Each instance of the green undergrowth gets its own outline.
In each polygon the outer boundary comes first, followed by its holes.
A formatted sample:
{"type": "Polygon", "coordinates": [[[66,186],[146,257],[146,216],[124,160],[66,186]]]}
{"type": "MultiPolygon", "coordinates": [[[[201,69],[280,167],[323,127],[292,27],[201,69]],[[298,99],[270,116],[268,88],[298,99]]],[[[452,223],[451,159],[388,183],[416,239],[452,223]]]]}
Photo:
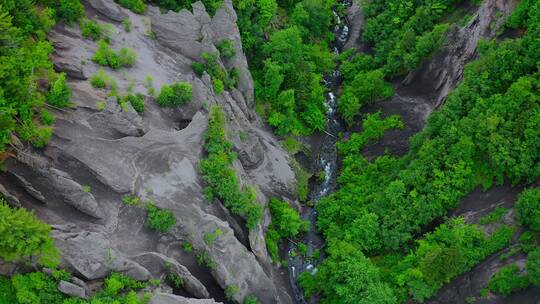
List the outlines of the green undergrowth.
{"type": "Polygon", "coordinates": [[[234,214],[241,216],[246,219],[246,225],[248,229],[254,229],[259,223],[262,216],[262,208],[260,204],[257,200],[255,191],[252,187],[241,186],[240,180],[232,167],[232,165],[236,158],[236,154],[233,150],[233,144],[227,139],[226,119],[224,114],[219,106],[213,106],[210,110],[209,117],[208,130],[206,134],[206,139],[205,150],[207,154],[205,158],[200,161],[200,171],[207,186],[205,193],[209,201],[212,201],[214,197],[218,199],[234,214]]]}
{"type": "Polygon", "coordinates": [[[124,275],[119,273],[113,273],[104,280],[103,288],[87,300],[67,296],[58,291],[57,287],[60,280],[69,280],[69,274],[61,276],[55,275],[60,272],[55,272],[50,276],[42,272],[32,272],[24,274],[16,274],[10,278],[0,276],[0,303],[11,304],[107,304],[148,304],[152,296],[152,293],[140,293],[141,290],[147,287],[147,282],[138,281],[131,279],[124,275]]]}
{"type": "Polygon", "coordinates": [[[279,261],[279,245],[281,241],[286,240],[293,239],[300,234],[307,232],[309,228],[309,222],[301,219],[297,211],[292,208],[289,204],[275,198],[270,200],[269,207],[272,218],[271,223],[266,233],[266,243],[268,251],[273,261],[277,264],[279,261]]]}

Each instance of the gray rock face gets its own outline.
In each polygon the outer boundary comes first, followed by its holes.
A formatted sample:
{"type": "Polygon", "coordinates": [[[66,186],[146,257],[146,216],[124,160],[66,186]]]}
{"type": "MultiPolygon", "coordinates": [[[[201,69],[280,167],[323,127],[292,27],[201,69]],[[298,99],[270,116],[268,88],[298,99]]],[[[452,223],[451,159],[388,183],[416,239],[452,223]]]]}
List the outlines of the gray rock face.
{"type": "Polygon", "coordinates": [[[362,13],[362,8],[359,0],[353,0],[352,5],[347,8],[346,11],[347,20],[349,21],[349,26],[350,34],[349,39],[346,43],[344,47],[346,49],[354,48],[361,49],[359,41],[361,35],[361,31],[364,23],[364,17],[362,13]]]}
{"type": "Polygon", "coordinates": [[[20,207],[21,205],[19,200],[7,190],[4,186],[0,184],[0,193],[5,199],[7,203],[13,207],[20,207]]]}
{"type": "MultiPolygon", "coordinates": [[[[129,17],[133,29],[127,34],[120,23],[113,23],[110,47],[117,50],[125,46],[136,50],[138,58],[134,66],[115,70],[104,68],[109,77],[117,82],[119,94],[140,93],[147,95],[145,113],[137,114],[131,106],[120,107],[115,98],[109,98],[109,90],[93,88],[85,79],[101,69],[90,60],[96,49],[96,43],[82,37],[78,28],[59,26],[50,34],[55,46],[54,60],[57,70],[65,72],[73,92],[72,101],[77,107],[55,112],[57,119],[54,136],[49,144],[40,154],[34,153],[29,161],[8,160],[6,173],[0,173],[0,183],[26,207],[31,207],[41,219],[53,225],[53,236],[62,254],[63,265],[85,280],[100,280],[112,271],[122,272],[135,279],[161,278],[170,270],[183,277],[185,292],[198,298],[221,297],[223,293],[215,291],[235,284],[240,289],[234,298],[240,303],[247,295],[255,295],[264,303],[292,303],[281,278],[270,265],[264,239],[264,229],[270,223],[267,216],[255,231],[248,232],[216,202],[209,204],[202,195],[204,184],[199,174],[199,163],[202,157],[209,105],[218,104],[226,112],[229,136],[241,158],[233,164],[243,184],[255,186],[261,205],[274,196],[292,196],[295,180],[288,156],[274,136],[267,131],[253,109],[253,84],[242,49],[235,13],[230,0],[210,18],[201,2],[193,4],[193,13],[186,10],[161,14],[158,8],[149,6],[147,16],[137,15],[120,7],[112,0],[87,0],[90,16],[97,12],[116,22],[129,17]],[[198,78],[190,68],[194,60],[200,60],[202,51],[217,52],[215,45],[223,39],[232,39],[237,49],[236,57],[219,64],[226,68],[237,68],[241,75],[237,89],[216,96],[209,75],[198,78]],[[172,210],[178,222],[169,233],[161,234],[149,229],[146,224],[146,211],[142,208],[124,205],[121,198],[127,194],[139,196],[143,201],[152,200],[157,207],[172,210]],[[153,86],[158,93],[163,85],[181,81],[190,83],[193,88],[193,99],[189,104],[175,108],[160,108],[148,93],[146,76],[153,77],[153,86]],[[195,262],[196,254],[205,255],[214,267],[203,271],[195,262]],[[204,241],[205,235],[217,229],[224,233],[210,246],[204,241]],[[189,254],[183,252],[180,244],[189,240],[196,252],[189,254]],[[106,108],[100,111],[96,108],[97,102],[105,102],[106,108]],[[89,185],[91,192],[85,192],[82,185],[89,185]],[[34,204],[32,197],[47,204],[34,204]],[[33,165],[36,158],[45,164],[33,165]],[[157,39],[148,36],[152,30],[157,39]]],[[[215,303],[211,300],[195,300],[163,294],[154,298],[153,303],[215,303]]]]}
{"type": "Polygon", "coordinates": [[[54,62],[54,66],[55,70],[61,72],[65,72],[68,76],[72,78],[81,80],[85,80],[88,78],[84,73],[83,69],[82,68],[79,64],[77,64],[72,60],[66,60],[62,58],[60,58],[54,62]]]}
{"type": "Polygon", "coordinates": [[[210,296],[204,285],[192,275],[186,267],[180,264],[175,260],[158,253],[152,252],[140,254],[132,259],[137,262],[150,271],[153,277],[158,277],[162,274],[169,272],[174,273],[183,279],[183,286],[187,292],[198,298],[209,298],[210,296]]]}
{"type": "Polygon", "coordinates": [[[83,299],[87,298],[87,297],[85,289],[79,286],[69,282],[64,281],[60,281],[59,286],[58,284],[58,289],[60,292],[72,297],[83,298],[83,299]]]}
{"type": "Polygon", "coordinates": [[[214,300],[210,299],[192,299],[165,293],[155,293],[153,297],[150,302],[150,304],[219,304],[222,302],[215,302],[214,300]]]}
{"type": "Polygon", "coordinates": [[[85,0],[86,4],[87,3],[98,12],[116,22],[120,22],[127,18],[127,14],[116,4],[112,1],[108,0],[85,0]]]}
{"type": "Polygon", "coordinates": [[[140,280],[147,280],[151,278],[150,272],[138,264],[130,260],[122,253],[114,249],[114,245],[107,236],[102,233],[91,232],[87,231],[77,231],[76,227],[72,226],[61,227],[56,226],[52,236],[56,239],[56,244],[62,253],[62,260],[67,267],[80,274],[87,280],[91,280],[103,278],[108,275],[111,271],[122,272],[133,279],[140,280]]]}
{"type": "Polygon", "coordinates": [[[510,1],[504,0],[487,0],[482,2],[480,7],[468,24],[461,28],[454,26],[450,31],[444,48],[424,65],[424,69],[419,70],[408,75],[404,82],[406,84],[419,80],[431,83],[436,92],[435,106],[438,107],[445,101],[448,95],[457,85],[462,78],[465,64],[475,57],[478,43],[481,39],[491,39],[495,37],[499,29],[503,26],[507,16],[512,12],[518,2],[514,0],[510,1]]]}
{"type": "Polygon", "coordinates": [[[42,173],[47,180],[47,184],[57,192],[62,194],[65,203],[70,205],[84,213],[95,218],[102,218],[102,212],[97,202],[92,194],[84,191],[82,186],[71,179],[71,177],[65,172],[53,168],[42,173]]]}

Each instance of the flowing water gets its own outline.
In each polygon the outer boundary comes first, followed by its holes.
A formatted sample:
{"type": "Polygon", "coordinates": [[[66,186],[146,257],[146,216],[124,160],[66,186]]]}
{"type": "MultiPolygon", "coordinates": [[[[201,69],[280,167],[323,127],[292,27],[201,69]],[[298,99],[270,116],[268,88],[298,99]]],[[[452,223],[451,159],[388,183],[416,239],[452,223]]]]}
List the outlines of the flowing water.
{"type": "MultiPolygon", "coordinates": [[[[336,144],[338,139],[338,135],[343,129],[342,123],[337,113],[337,95],[341,81],[341,77],[338,67],[332,73],[324,77],[324,82],[328,92],[326,97],[327,113],[327,125],[326,130],[319,136],[323,136],[321,146],[319,152],[314,160],[315,170],[324,172],[324,178],[318,183],[312,186],[310,194],[310,200],[315,204],[322,198],[334,191],[337,171],[337,155],[336,144]]],[[[294,293],[296,303],[302,304],[313,303],[318,299],[309,300],[304,298],[303,293],[297,282],[298,276],[305,271],[309,271],[313,273],[317,271],[315,262],[308,259],[302,258],[299,254],[295,254],[297,245],[292,242],[289,244],[288,257],[289,277],[294,293]]],[[[314,208],[309,208],[303,219],[310,221],[310,228],[302,241],[307,245],[307,256],[310,257],[315,250],[321,250],[324,245],[323,239],[318,233],[316,229],[316,221],[317,213],[314,208]]],[[[334,32],[335,39],[332,45],[334,53],[339,54],[342,50],[349,37],[349,28],[348,21],[337,14],[337,8],[334,8],[335,24],[334,32]]],[[[352,0],[344,0],[339,3],[346,7],[352,5],[352,0]]]]}

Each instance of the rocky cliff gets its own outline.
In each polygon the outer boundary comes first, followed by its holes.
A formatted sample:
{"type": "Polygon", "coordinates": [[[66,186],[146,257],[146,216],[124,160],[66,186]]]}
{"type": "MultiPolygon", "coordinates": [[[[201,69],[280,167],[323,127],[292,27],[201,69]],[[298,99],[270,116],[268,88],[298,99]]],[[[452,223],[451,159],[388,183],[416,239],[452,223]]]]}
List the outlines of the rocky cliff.
{"type": "MultiPolygon", "coordinates": [[[[185,291],[189,297],[223,299],[223,290],[230,286],[239,288],[233,297],[239,301],[249,295],[257,296],[263,303],[292,303],[284,284],[271,263],[266,250],[263,231],[270,219],[267,210],[261,224],[253,232],[245,230],[241,219],[231,215],[218,201],[209,204],[203,197],[204,184],[199,175],[199,162],[202,157],[208,110],[212,104],[219,104],[226,113],[229,136],[239,156],[234,166],[244,184],[256,186],[259,202],[264,205],[270,197],[292,197],[295,181],[287,154],[254,113],[253,84],[242,49],[234,10],[230,0],[211,17],[200,2],[194,4],[192,12],[185,10],[163,14],[158,8],[150,7],[146,15],[137,15],[119,6],[112,0],[86,0],[85,7],[88,18],[112,24],[110,45],[114,50],[126,46],[134,49],[139,56],[134,67],[105,71],[118,82],[118,91],[146,94],[146,111],[140,115],[130,106],[121,108],[115,99],[108,97],[108,90],[93,88],[87,79],[100,68],[90,60],[96,50],[96,42],[83,38],[78,26],[58,25],[50,35],[55,47],[54,62],[56,70],[67,73],[73,92],[73,108],[54,111],[57,118],[53,140],[44,150],[37,151],[18,144],[16,156],[6,162],[6,172],[0,175],[1,190],[11,202],[36,211],[39,218],[54,226],[53,235],[62,254],[63,264],[79,278],[88,281],[101,279],[112,271],[119,271],[137,279],[159,278],[171,270],[183,278],[185,291]],[[216,44],[223,39],[233,39],[237,56],[219,64],[226,68],[236,68],[240,71],[237,89],[215,94],[209,74],[198,77],[190,68],[193,62],[201,59],[202,52],[217,52],[216,44]],[[145,227],[145,211],[122,203],[122,197],[128,194],[152,201],[159,207],[173,210],[178,223],[170,233],[160,234],[145,227]],[[147,92],[145,77],[151,75],[155,89],[176,81],[189,82],[193,88],[193,100],[187,105],[175,108],[160,108],[147,92]],[[189,241],[197,251],[213,262],[210,269],[196,264],[194,253],[188,254],[181,250],[183,241],[189,241]],[[210,246],[203,240],[205,235],[219,229],[224,233],[210,246]],[[126,32],[121,22],[127,18],[131,20],[133,30],[126,32]],[[95,109],[100,101],[107,102],[104,110],[95,109]]],[[[214,303],[158,294],[151,303],[214,303]]]]}

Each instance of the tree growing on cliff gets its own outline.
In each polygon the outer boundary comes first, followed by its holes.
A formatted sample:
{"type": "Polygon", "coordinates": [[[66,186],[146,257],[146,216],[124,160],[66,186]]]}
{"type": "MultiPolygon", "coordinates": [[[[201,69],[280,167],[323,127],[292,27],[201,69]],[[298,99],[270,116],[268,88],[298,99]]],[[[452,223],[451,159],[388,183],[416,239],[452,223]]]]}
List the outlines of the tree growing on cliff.
{"type": "Polygon", "coordinates": [[[26,261],[33,257],[38,258],[39,263],[50,268],[56,266],[59,261],[59,254],[50,235],[51,230],[50,226],[38,220],[33,213],[29,212],[23,208],[10,208],[0,197],[0,258],[9,261],[26,261]]]}

